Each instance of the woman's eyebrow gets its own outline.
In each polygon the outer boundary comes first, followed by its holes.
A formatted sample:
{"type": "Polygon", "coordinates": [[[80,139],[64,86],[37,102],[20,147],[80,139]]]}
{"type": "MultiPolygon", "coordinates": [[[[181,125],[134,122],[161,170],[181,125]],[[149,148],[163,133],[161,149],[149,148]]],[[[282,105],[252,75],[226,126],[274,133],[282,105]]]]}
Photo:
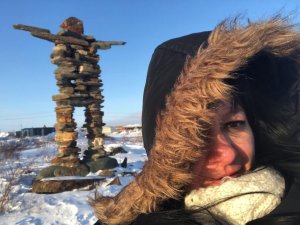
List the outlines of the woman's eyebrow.
{"type": "Polygon", "coordinates": [[[238,107],[234,109],[231,109],[228,111],[223,115],[225,119],[227,119],[231,117],[236,115],[237,114],[241,113],[244,114],[244,110],[240,107],[238,107]]]}
{"type": "Polygon", "coordinates": [[[240,105],[235,104],[231,104],[230,111],[232,113],[237,113],[241,111],[245,111],[244,110],[240,105]]]}

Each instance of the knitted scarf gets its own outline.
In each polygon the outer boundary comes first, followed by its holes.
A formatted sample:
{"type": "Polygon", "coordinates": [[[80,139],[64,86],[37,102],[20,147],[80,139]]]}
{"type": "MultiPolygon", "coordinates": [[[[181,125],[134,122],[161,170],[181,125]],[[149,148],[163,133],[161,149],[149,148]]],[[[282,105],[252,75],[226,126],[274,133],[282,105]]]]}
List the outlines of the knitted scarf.
{"type": "Polygon", "coordinates": [[[216,220],[222,224],[239,225],[243,225],[250,221],[260,218],[268,214],[278,206],[284,193],[285,185],[284,179],[280,173],[274,169],[269,167],[263,167],[237,178],[224,177],[222,185],[217,186],[212,186],[195,190],[188,194],[185,199],[185,204],[187,209],[204,209],[195,214],[196,220],[204,224],[211,225],[216,224],[216,220]]]}

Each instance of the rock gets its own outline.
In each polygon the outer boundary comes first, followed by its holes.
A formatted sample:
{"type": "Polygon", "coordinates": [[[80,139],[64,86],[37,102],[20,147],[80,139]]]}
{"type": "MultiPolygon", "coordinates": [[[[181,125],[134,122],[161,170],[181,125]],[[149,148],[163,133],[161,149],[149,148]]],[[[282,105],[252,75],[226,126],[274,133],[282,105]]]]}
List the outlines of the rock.
{"type": "Polygon", "coordinates": [[[59,89],[60,93],[62,93],[68,95],[73,95],[75,90],[74,87],[60,87],[59,89]]]}
{"type": "Polygon", "coordinates": [[[89,167],[91,172],[96,172],[100,170],[112,169],[119,166],[117,160],[115,158],[107,157],[103,157],[105,158],[101,158],[96,161],[93,161],[86,163],[88,167],[89,167]]]}
{"type": "MultiPolygon", "coordinates": [[[[62,44],[60,44],[56,45],[53,49],[53,51],[51,55],[51,59],[54,60],[56,57],[56,60],[60,58],[63,59],[67,58],[72,56],[72,52],[66,45],[62,44]]],[[[67,60],[63,60],[62,63],[65,63],[66,61],[67,60]]],[[[54,64],[56,64],[55,62],[54,64]]]]}
{"type": "Polygon", "coordinates": [[[71,32],[73,32],[77,34],[81,34],[80,35],[84,33],[83,22],[77,18],[75,17],[70,17],[64,21],[63,22],[60,26],[62,28],[71,32]]]}
{"type": "Polygon", "coordinates": [[[111,154],[114,155],[120,153],[127,153],[127,152],[123,147],[119,146],[120,147],[115,147],[110,149],[111,154]]]}
{"type": "Polygon", "coordinates": [[[93,37],[95,36],[90,35],[86,35],[84,36],[87,41],[92,42],[96,41],[97,40],[93,37]]]}
{"type": "MultiPolygon", "coordinates": [[[[80,63],[81,62],[76,59],[71,55],[69,55],[66,57],[59,55],[55,55],[51,54],[50,59],[51,57],[51,63],[55,64],[59,66],[63,66],[66,62],[69,63],[73,63],[75,65],[79,65],[80,63]]],[[[68,54],[72,54],[74,53],[70,53],[68,54]]]]}
{"type": "Polygon", "coordinates": [[[55,107],[55,111],[57,112],[68,113],[66,112],[71,113],[72,113],[74,109],[74,107],[70,105],[62,105],[64,106],[59,106],[55,107]]]}
{"type": "Polygon", "coordinates": [[[122,176],[130,175],[135,177],[139,174],[137,172],[124,171],[119,174],[122,176]]]}
{"type": "MultiPolygon", "coordinates": [[[[56,34],[62,36],[67,36],[76,38],[80,39],[84,39],[84,36],[75,32],[73,32],[69,30],[65,29],[62,29],[56,34]]],[[[72,46],[74,46],[73,44],[72,46]]]]}
{"type": "Polygon", "coordinates": [[[50,30],[42,28],[29,26],[20,24],[17,24],[12,26],[16,29],[32,32],[37,32],[50,33],[50,30]]]}
{"type": "MultiPolygon", "coordinates": [[[[79,55],[79,59],[80,61],[89,63],[93,64],[97,64],[99,60],[99,57],[95,56],[95,57],[87,55],[79,55]]],[[[101,71],[102,70],[99,70],[99,74],[101,71]]]]}
{"type": "Polygon", "coordinates": [[[121,184],[120,178],[119,177],[115,177],[107,186],[113,185],[117,185],[120,186],[121,184]]]}
{"type": "Polygon", "coordinates": [[[101,176],[110,177],[114,177],[115,176],[115,172],[111,170],[103,170],[97,173],[97,175],[101,176]]]}
{"type": "Polygon", "coordinates": [[[82,107],[82,106],[86,106],[94,102],[101,101],[99,100],[94,100],[93,98],[89,98],[83,99],[78,98],[76,99],[71,99],[66,101],[65,100],[66,104],[71,104],[75,106],[82,107]]]}
{"type": "Polygon", "coordinates": [[[86,91],[87,90],[87,86],[83,85],[84,84],[80,85],[80,83],[78,86],[78,83],[75,87],[75,90],[78,91],[86,91]]]}
{"type": "Polygon", "coordinates": [[[82,164],[81,164],[77,166],[79,167],[60,167],[54,170],[54,176],[86,176],[89,172],[89,171],[88,167],[82,164]]]}
{"type": "Polygon", "coordinates": [[[60,80],[57,80],[56,84],[58,85],[56,86],[60,86],[58,87],[63,86],[72,86],[72,84],[70,80],[64,78],[60,80]]]}
{"type": "Polygon", "coordinates": [[[76,128],[76,123],[56,123],[55,126],[56,131],[61,132],[74,132],[76,128]]]}
{"type": "MultiPolygon", "coordinates": [[[[54,170],[54,176],[58,177],[59,176],[75,176],[70,167],[60,167],[54,170]]],[[[73,171],[75,171],[74,168],[73,171]]]]}
{"type": "Polygon", "coordinates": [[[93,147],[101,147],[103,151],[103,149],[104,141],[102,137],[97,137],[93,139],[92,142],[93,147]]]}
{"type": "Polygon", "coordinates": [[[60,123],[75,123],[73,118],[71,113],[71,115],[65,114],[67,115],[57,115],[57,122],[60,123]]]}
{"type": "MultiPolygon", "coordinates": [[[[100,95],[100,90],[98,86],[90,86],[89,85],[88,90],[93,93],[94,92],[99,92],[100,95]]],[[[99,85],[101,85],[101,83],[99,80],[99,85]]]]}
{"type": "Polygon", "coordinates": [[[65,58],[64,57],[59,55],[57,56],[56,56],[52,54],[50,57],[51,58],[51,62],[52,64],[56,64],[59,65],[65,61],[65,58]]]}
{"type": "Polygon", "coordinates": [[[92,42],[92,46],[96,48],[104,50],[109,49],[111,48],[111,44],[103,42],[99,43],[98,42],[94,42],[93,44],[92,42]]]}
{"type": "Polygon", "coordinates": [[[79,159],[77,155],[73,156],[75,155],[69,155],[71,156],[63,157],[57,157],[51,160],[51,163],[54,165],[58,165],[68,167],[77,167],[80,163],[79,159]]]}
{"type": "Polygon", "coordinates": [[[95,161],[107,155],[108,154],[104,153],[106,154],[96,153],[92,155],[91,158],[91,159],[95,161]]]}
{"type": "Polygon", "coordinates": [[[86,49],[86,47],[79,45],[75,45],[71,44],[70,46],[72,49],[76,51],[77,50],[82,50],[86,49]]]}
{"type": "Polygon", "coordinates": [[[87,74],[91,73],[94,74],[99,74],[100,72],[100,67],[97,65],[93,64],[83,63],[83,64],[79,66],[79,73],[83,73],[87,74]]]}
{"type": "MultiPolygon", "coordinates": [[[[70,80],[78,78],[78,74],[73,72],[69,72],[71,73],[63,73],[55,74],[55,78],[59,81],[60,80],[70,80]]],[[[71,83],[69,82],[64,85],[60,85],[60,87],[73,87],[74,89],[74,85],[70,85],[71,83]]]]}
{"type": "Polygon", "coordinates": [[[59,146],[58,151],[57,157],[63,157],[68,156],[72,154],[75,155],[79,154],[80,150],[80,148],[76,147],[65,147],[59,146]]]}
{"type": "Polygon", "coordinates": [[[54,170],[58,169],[59,168],[61,167],[59,166],[52,166],[54,165],[50,166],[41,170],[36,178],[36,180],[40,180],[47,177],[54,177],[54,170]]]}
{"type": "Polygon", "coordinates": [[[76,51],[78,52],[77,53],[81,54],[79,55],[87,56],[88,55],[88,51],[81,49],[76,51]]]}
{"type": "Polygon", "coordinates": [[[102,126],[102,120],[101,122],[102,118],[101,120],[99,118],[99,121],[89,122],[91,121],[87,121],[85,122],[89,125],[90,129],[91,129],[102,126]]]}
{"type": "MultiPolygon", "coordinates": [[[[92,91],[88,88],[91,87],[90,85],[89,87],[87,87],[89,92],[90,96],[98,96],[102,98],[100,99],[104,99],[104,97],[105,96],[101,95],[100,90],[101,89],[99,89],[92,91]]],[[[98,111],[99,113],[99,108],[98,111]]]]}
{"type": "Polygon", "coordinates": [[[78,137],[78,133],[76,132],[57,132],[55,136],[55,141],[72,141],[77,139],[78,137]]]}
{"type": "Polygon", "coordinates": [[[52,100],[55,101],[66,100],[70,98],[70,95],[63,93],[58,94],[60,95],[54,95],[52,96],[52,100]]]}
{"type": "Polygon", "coordinates": [[[59,148],[62,147],[76,147],[77,142],[75,141],[77,140],[70,140],[68,141],[56,141],[59,146],[59,148]]]}
{"type": "Polygon", "coordinates": [[[127,168],[127,157],[125,157],[123,161],[120,165],[121,167],[126,168],[127,168]]]}
{"type": "Polygon", "coordinates": [[[76,81],[76,85],[82,85],[89,86],[100,87],[100,83],[98,79],[94,78],[92,78],[88,80],[84,79],[86,80],[82,79],[77,79],[76,81]]]}
{"type": "Polygon", "coordinates": [[[108,155],[107,152],[102,149],[93,149],[93,146],[91,146],[91,148],[85,151],[84,152],[85,158],[90,160],[91,159],[95,161],[96,160],[100,158],[104,157],[108,155]]]}
{"type": "Polygon", "coordinates": [[[75,74],[78,69],[76,65],[70,66],[61,66],[61,65],[55,70],[55,74],[71,74],[75,72],[75,74]]]}
{"type": "Polygon", "coordinates": [[[105,180],[105,178],[95,178],[91,179],[81,179],[69,180],[71,179],[65,180],[50,180],[46,181],[34,180],[32,184],[32,192],[37,193],[47,194],[52,193],[57,193],[65,191],[70,191],[75,189],[82,188],[89,186],[92,186],[92,188],[95,188],[95,184],[98,184],[105,180]]]}
{"type": "Polygon", "coordinates": [[[73,167],[55,166],[50,166],[41,170],[37,177],[36,176],[36,180],[40,180],[44,178],[59,176],[86,176],[89,172],[89,170],[87,166],[79,163],[77,167],[73,167]]]}
{"type": "Polygon", "coordinates": [[[92,94],[91,92],[90,96],[97,100],[103,100],[103,96],[102,96],[98,94],[92,94]]]}

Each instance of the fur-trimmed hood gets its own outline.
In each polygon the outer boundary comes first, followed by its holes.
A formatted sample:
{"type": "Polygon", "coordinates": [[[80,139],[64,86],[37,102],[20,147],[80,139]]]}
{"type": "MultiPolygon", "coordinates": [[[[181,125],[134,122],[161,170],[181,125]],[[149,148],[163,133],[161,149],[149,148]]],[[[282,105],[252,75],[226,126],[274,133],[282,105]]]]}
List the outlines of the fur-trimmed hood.
{"type": "MultiPolygon", "coordinates": [[[[247,81],[256,79],[246,74],[240,83],[236,81],[246,72],[253,72],[247,66],[252,64],[251,60],[263,53],[262,59],[275,58],[276,64],[288,65],[290,81],[284,83],[280,80],[269,78],[262,78],[267,86],[258,88],[258,92],[268,90],[268,83],[275,80],[278,87],[283,86],[282,92],[278,89],[268,97],[271,99],[278,98],[288,90],[295,86],[299,74],[298,67],[300,52],[300,35],[296,28],[283,19],[277,17],[268,21],[251,23],[243,27],[238,24],[237,20],[232,22],[226,21],[217,26],[211,33],[207,32],[197,35],[186,36],[197,43],[189,46],[190,52],[186,52],[180,43],[181,39],[169,42],[159,47],[156,52],[171,45],[175,46],[178,50],[171,49],[167,58],[169,64],[164,67],[153,57],[149,70],[146,86],[144,96],[143,119],[144,139],[149,158],[140,174],[115,197],[101,197],[93,202],[96,215],[104,224],[114,225],[119,224],[129,224],[140,214],[158,210],[161,204],[168,199],[178,199],[185,191],[185,187],[192,181],[191,167],[193,163],[205,158],[207,150],[208,131],[214,116],[212,105],[217,102],[229,101],[234,93],[247,90],[256,86],[255,82],[249,86],[247,81]],[[163,100],[156,105],[148,101],[152,94],[155,96],[155,90],[160,91],[166,95],[160,96],[163,100]],[[175,74],[169,80],[164,77],[164,73],[169,73],[168,69],[174,69],[175,74]],[[160,66],[159,76],[152,75],[159,70],[150,67],[160,66]],[[176,59],[170,59],[172,51],[176,59]],[[150,115],[148,123],[146,115],[150,115]],[[164,83],[165,86],[156,86],[164,83]],[[178,64],[173,64],[178,59],[178,64]],[[149,139],[146,134],[150,134],[149,139]]],[[[158,55],[159,59],[163,59],[164,55],[158,55]]],[[[284,66],[280,66],[279,70],[284,70],[284,66]]],[[[260,62],[261,67],[265,64],[260,62]]],[[[266,70],[262,69],[261,74],[266,70]]],[[[189,42],[185,40],[187,46],[189,42]]],[[[257,96],[253,96],[254,101],[257,96]]]]}

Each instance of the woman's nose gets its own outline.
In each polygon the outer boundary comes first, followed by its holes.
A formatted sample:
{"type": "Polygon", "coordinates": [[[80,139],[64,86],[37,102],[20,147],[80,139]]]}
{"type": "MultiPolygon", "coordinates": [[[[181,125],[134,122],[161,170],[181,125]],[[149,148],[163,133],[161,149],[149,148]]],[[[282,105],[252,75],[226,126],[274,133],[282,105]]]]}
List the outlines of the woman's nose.
{"type": "Polygon", "coordinates": [[[238,156],[238,151],[235,146],[232,140],[221,132],[218,132],[218,133],[214,135],[208,157],[208,164],[206,165],[213,167],[219,165],[226,165],[230,164],[234,162],[238,156]]]}

